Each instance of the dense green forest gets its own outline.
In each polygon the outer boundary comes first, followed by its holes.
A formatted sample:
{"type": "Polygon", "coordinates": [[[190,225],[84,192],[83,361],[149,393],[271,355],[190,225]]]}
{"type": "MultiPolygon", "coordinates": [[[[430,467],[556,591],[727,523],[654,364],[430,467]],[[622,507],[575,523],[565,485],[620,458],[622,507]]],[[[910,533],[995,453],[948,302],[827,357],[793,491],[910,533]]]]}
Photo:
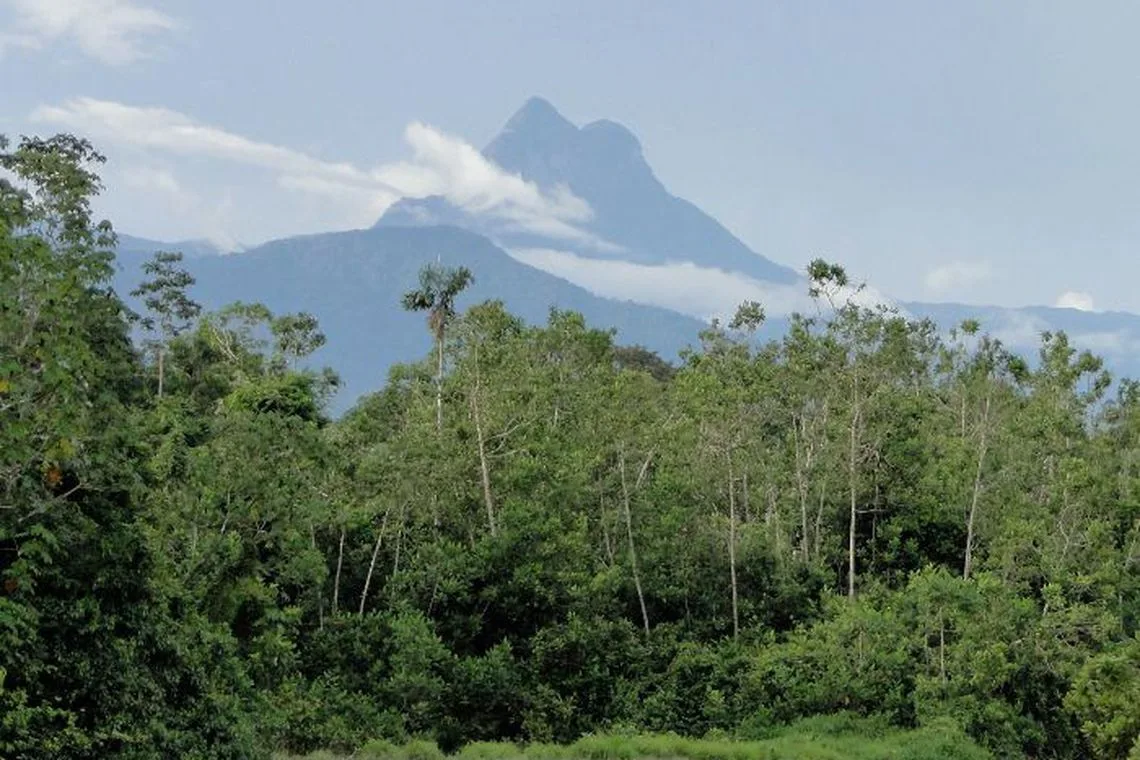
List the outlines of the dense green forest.
{"type": "Polygon", "coordinates": [[[337,377],[304,361],[324,340],[314,318],[244,303],[202,314],[177,254],[156,254],[137,293],[147,308],[135,315],[109,287],[115,234],[90,216],[101,158],[86,141],[67,136],[0,145],[0,386],[0,758],[257,758],[274,752],[349,751],[371,742],[433,741],[448,752],[477,741],[569,743],[587,735],[665,734],[776,741],[787,726],[826,718],[890,736],[907,729],[970,737],[994,757],[1140,758],[1140,384],[1111,380],[1096,357],[1074,350],[1063,334],[1043,334],[1038,356],[1017,357],[973,322],[946,334],[902,314],[854,305],[843,269],[817,260],[807,272],[817,306],[777,342],[754,340],[763,305],[745,303],[730,322],[712,325],[676,367],[569,313],[553,311],[544,326],[526,325],[493,301],[459,312],[455,298],[477,272],[426,269],[403,303],[423,313],[438,349],[421,362],[399,367],[339,420],[324,411],[337,377]]]}

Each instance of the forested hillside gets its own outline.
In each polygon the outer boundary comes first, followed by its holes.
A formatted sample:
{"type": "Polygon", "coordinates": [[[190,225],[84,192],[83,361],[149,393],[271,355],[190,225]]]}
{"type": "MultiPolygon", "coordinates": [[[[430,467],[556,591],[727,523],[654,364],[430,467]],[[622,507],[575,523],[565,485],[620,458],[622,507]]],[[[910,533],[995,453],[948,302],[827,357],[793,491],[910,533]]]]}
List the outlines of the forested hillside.
{"type": "Polygon", "coordinates": [[[829,716],[867,730],[963,731],[997,758],[1140,758],[1140,385],[1110,381],[1097,357],[1073,350],[1064,334],[1045,335],[1036,361],[1014,355],[972,321],[943,336],[931,324],[837,300],[847,281],[842,268],[819,260],[807,271],[817,307],[774,343],[754,340],[763,304],[745,303],[729,323],[714,325],[676,367],[567,311],[531,327],[491,300],[460,312],[454,299],[479,271],[428,269],[407,284],[402,306],[422,315],[436,349],[420,363],[395,367],[386,384],[334,422],[325,409],[337,376],[298,367],[324,340],[314,319],[246,303],[203,312],[178,254],[156,256],[137,295],[147,308],[133,316],[110,286],[114,231],[89,215],[99,157],[85,141],[65,136],[0,149],[0,263],[0,757],[252,758],[324,748],[348,752],[373,740],[431,739],[447,750],[480,740],[567,743],[591,733],[651,733],[767,739],[801,720],[829,716]]]}
{"type": "MultiPolygon", "coordinates": [[[[186,257],[182,266],[195,277],[195,299],[206,308],[220,308],[234,301],[258,301],[277,311],[304,311],[317,316],[328,342],[304,362],[305,366],[333,365],[342,381],[328,410],[337,417],[363,395],[380,387],[390,367],[420,357],[432,344],[418,317],[403,311],[399,303],[403,290],[415,282],[419,268],[430,263],[476,268],[481,276],[461,295],[464,306],[494,297],[502,299],[511,311],[531,323],[544,323],[552,305],[587,315],[608,327],[616,328],[625,341],[645,346],[665,357],[676,358],[680,349],[695,342],[703,322],[665,309],[604,298],[547,273],[517,261],[486,238],[454,227],[388,227],[302,236],[273,241],[240,254],[186,257]]],[[[141,308],[140,301],[129,295],[146,276],[141,267],[157,249],[184,252],[180,247],[159,245],[146,250],[135,247],[124,249],[120,240],[117,250],[117,271],[113,283],[130,307],[141,308]]]]}

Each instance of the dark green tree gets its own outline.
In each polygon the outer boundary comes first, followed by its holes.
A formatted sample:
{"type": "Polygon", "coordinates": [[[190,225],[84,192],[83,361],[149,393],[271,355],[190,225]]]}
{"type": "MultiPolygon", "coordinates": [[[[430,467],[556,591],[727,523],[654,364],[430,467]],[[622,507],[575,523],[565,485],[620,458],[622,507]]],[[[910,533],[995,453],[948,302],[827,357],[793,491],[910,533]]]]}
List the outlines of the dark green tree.
{"type": "Polygon", "coordinates": [[[195,282],[195,278],[181,266],[183,255],[179,252],[158,251],[143,266],[143,273],[148,277],[130,295],[141,298],[149,314],[141,319],[141,325],[153,335],[146,345],[155,353],[157,368],[157,396],[161,399],[164,393],[165,361],[171,341],[189,329],[201,312],[201,306],[190,298],[187,291],[195,282]]]}

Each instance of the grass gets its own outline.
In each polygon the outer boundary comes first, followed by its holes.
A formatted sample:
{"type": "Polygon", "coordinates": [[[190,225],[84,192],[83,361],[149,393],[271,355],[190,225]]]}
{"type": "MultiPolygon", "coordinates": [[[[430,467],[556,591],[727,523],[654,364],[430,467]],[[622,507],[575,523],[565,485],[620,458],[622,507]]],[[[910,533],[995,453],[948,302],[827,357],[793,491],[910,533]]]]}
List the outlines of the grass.
{"type": "MultiPolygon", "coordinates": [[[[539,744],[523,745],[481,742],[467,745],[452,757],[458,760],[985,760],[991,756],[952,725],[935,725],[914,730],[872,730],[870,734],[836,732],[833,723],[806,721],[787,728],[766,739],[753,741],[708,738],[693,739],[669,735],[602,735],[585,737],[568,746],[539,744]]],[[[368,743],[351,756],[355,760],[444,760],[444,754],[431,742],[417,741],[398,746],[377,741],[368,743]]],[[[314,753],[304,760],[341,760],[340,756],[327,753],[314,753]]]]}

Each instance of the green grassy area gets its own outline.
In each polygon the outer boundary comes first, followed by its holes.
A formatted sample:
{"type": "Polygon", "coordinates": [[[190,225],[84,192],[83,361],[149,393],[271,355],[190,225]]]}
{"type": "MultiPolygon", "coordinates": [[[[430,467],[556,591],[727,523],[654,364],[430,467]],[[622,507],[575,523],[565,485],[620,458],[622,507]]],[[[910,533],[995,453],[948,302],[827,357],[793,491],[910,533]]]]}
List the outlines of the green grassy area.
{"type": "MultiPolygon", "coordinates": [[[[832,721],[804,721],[763,740],[743,741],[726,738],[693,739],[669,735],[604,735],[585,737],[568,746],[542,744],[476,743],[465,746],[454,757],[464,760],[638,760],[652,758],[668,760],[984,760],[991,756],[953,726],[939,725],[907,731],[889,730],[866,733],[836,733],[832,721]]],[[[375,740],[349,756],[356,760],[442,760],[444,754],[431,742],[415,741],[399,746],[375,740]]],[[[328,752],[319,752],[306,756],[306,760],[340,760],[346,756],[328,752]]]]}

